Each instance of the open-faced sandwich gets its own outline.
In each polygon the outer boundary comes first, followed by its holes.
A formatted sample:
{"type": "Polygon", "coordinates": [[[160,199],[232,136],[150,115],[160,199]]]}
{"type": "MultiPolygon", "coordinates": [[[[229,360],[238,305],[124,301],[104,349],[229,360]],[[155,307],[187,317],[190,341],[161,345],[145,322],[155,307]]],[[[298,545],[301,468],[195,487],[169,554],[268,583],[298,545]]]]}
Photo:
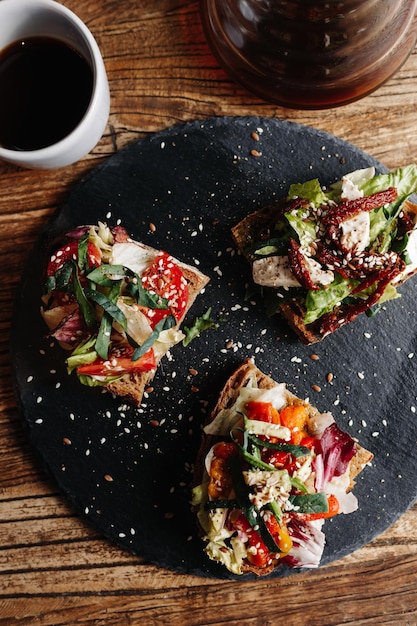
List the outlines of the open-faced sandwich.
{"type": "Polygon", "coordinates": [[[353,321],[361,312],[372,315],[383,302],[398,297],[397,287],[417,271],[417,205],[408,199],[417,189],[417,166],[411,165],[390,173],[376,176],[373,167],[348,174],[338,183],[326,190],[322,189],[317,179],[291,186],[287,197],[248,216],[232,229],[232,235],[239,249],[251,263],[253,282],[262,292],[269,316],[280,312],[302,341],[308,345],[321,340],[343,325],[353,321]]]}
{"type": "Polygon", "coordinates": [[[121,226],[110,228],[102,222],[95,226],[81,226],[66,234],[56,243],[46,266],[45,289],[41,311],[51,335],[69,352],[66,361],[69,373],[75,370],[80,381],[85,385],[105,387],[115,395],[126,397],[139,406],[145,389],[150,382],[162,357],[176,344],[183,340],[184,335],[180,329],[181,322],[194,301],[209,279],[197,269],[175,259],[167,253],[132,240],[121,226]]]}
{"type": "Polygon", "coordinates": [[[258,575],[269,574],[282,563],[294,568],[313,568],[319,565],[325,543],[325,536],[322,528],[326,518],[355,511],[359,505],[352,491],[356,477],[374,456],[340,429],[330,413],[321,414],[317,409],[289,392],[284,383],[279,384],[259,370],[251,360],[246,360],[228,380],[204,429],[202,442],[195,467],[195,485],[193,489],[193,504],[208,556],[223,565],[234,574],[252,572],[258,575]]]}

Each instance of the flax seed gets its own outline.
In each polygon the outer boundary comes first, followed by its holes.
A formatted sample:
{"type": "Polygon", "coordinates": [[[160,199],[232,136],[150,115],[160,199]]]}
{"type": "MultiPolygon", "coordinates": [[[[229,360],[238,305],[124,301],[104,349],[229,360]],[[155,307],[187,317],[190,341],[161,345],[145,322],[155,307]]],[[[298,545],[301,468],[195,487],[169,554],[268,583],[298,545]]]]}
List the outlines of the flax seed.
{"type": "Polygon", "coordinates": [[[317,361],[321,358],[316,354],[311,354],[310,356],[311,360],[317,361]]]}
{"type": "Polygon", "coordinates": [[[333,373],[329,372],[326,377],[327,382],[330,383],[332,382],[334,377],[333,373]]]}
{"type": "Polygon", "coordinates": [[[105,474],[104,477],[104,478],[107,482],[111,482],[113,481],[113,477],[109,474],[105,474]]]}
{"type": "Polygon", "coordinates": [[[189,372],[192,376],[196,376],[198,373],[199,372],[195,369],[191,368],[190,367],[189,372]]]}
{"type": "Polygon", "coordinates": [[[70,445],[72,444],[71,440],[67,437],[64,437],[63,440],[62,440],[65,445],[70,445]]]}
{"type": "Polygon", "coordinates": [[[155,224],[151,223],[149,224],[149,228],[151,232],[155,232],[156,231],[156,227],[155,224]]]}
{"type": "Polygon", "coordinates": [[[256,141],[259,141],[259,134],[257,132],[253,131],[251,134],[252,139],[256,141]]]}
{"type": "Polygon", "coordinates": [[[151,425],[155,426],[159,426],[159,421],[155,419],[151,419],[150,422],[151,425]]]}
{"type": "Polygon", "coordinates": [[[254,149],[253,148],[250,152],[251,155],[255,157],[259,157],[262,156],[262,153],[254,149]]]}
{"type": "Polygon", "coordinates": [[[321,387],[319,385],[315,384],[314,383],[311,387],[314,391],[319,392],[321,392],[321,387]]]}

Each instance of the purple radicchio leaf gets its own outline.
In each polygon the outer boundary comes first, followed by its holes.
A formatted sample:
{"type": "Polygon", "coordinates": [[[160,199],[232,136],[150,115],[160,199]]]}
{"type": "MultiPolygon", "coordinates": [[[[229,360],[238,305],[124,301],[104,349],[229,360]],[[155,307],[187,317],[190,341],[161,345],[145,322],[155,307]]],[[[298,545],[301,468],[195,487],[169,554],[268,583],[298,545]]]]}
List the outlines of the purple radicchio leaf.
{"type": "Polygon", "coordinates": [[[326,483],[332,480],[333,477],[343,475],[347,469],[350,461],[355,453],[355,442],[349,434],[341,430],[335,422],[325,429],[320,440],[321,448],[321,454],[317,456],[313,463],[316,475],[315,487],[317,491],[321,491],[326,483]]]}
{"type": "Polygon", "coordinates": [[[78,306],[74,311],[67,316],[63,318],[59,324],[51,334],[56,340],[71,345],[77,345],[83,338],[87,330],[84,318],[78,306]]]}
{"type": "Polygon", "coordinates": [[[288,528],[293,544],[289,554],[281,560],[291,567],[302,568],[314,568],[319,566],[323,552],[325,543],[325,536],[321,529],[322,524],[322,520],[311,521],[307,522],[293,518],[289,523],[288,528]]]}

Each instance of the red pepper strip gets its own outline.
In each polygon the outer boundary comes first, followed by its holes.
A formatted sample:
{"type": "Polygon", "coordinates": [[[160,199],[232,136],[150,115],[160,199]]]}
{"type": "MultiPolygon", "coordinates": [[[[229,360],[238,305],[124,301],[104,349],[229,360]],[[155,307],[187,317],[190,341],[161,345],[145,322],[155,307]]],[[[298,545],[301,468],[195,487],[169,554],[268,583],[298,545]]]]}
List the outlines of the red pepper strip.
{"type": "Polygon", "coordinates": [[[115,349],[114,353],[110,355],[108,361],[99,357],[93,362],[88,364],[80,365],[77,369],[78,374],[93,376],[120,376],[137,372],[147,372],[156,369],[156,362],[154,352],[152,348],[138,359],[134,361],[130,358],[132,352],[129,347],[124,350],[119,350],[119,355],[115,349]]]}
{"type": "Polygon", "coordinates": [[[244,514],[242,513],[237,517],[231,516],[228,521],[234,529],[245,533],[248,539],[249,550],[247,556],[248,560],[254,565],[261,568],[266,566],[268,563],[269,551],[258,532],[253,529],[244,514]]]}
{"type": "Polygon", "coordinates": [[[315,284],[312,280],[308,270],[304,255],[302,253],[300,244],[295,239],[291,238],[289,243],[290,243],[288,254],[289,263],[293,274],[300,284],[303,287],[308,290],[315,290],[319,289],[319,286],[315,284]]]}
{"type": "Polygon", "coordinates": [[[334,516],[338,514],[340,510],[340,505],[338,499],[332,494],[328,496],[328,511],[319,513],[306,513],[308,514],[294,512],[290,514],[297,516],[304,521],[311,521],[319,519],[326,519],[334,516]]]}
{"type": "Polygon", "coordinates": [[[341,223],[361,212],[368,212],[381,207],[394,201],[398,196],[396,188],[391,187],[386,190],[379,192],[354,200],[348,201],[344,201],[330,209],[322,221],[327,228],[329,238],[334,242],[338,242],[339,238],[339,228],[341,223]]]}
{"type": "Polygon", "coordinates": [[[269,423],[280,424],[280,419],[279,412],[275,409],[271,403],[267,402],[254,401],[250,401],[245,404],[245,412],[248,418],[252,420],[256,420],[269,423]]]}

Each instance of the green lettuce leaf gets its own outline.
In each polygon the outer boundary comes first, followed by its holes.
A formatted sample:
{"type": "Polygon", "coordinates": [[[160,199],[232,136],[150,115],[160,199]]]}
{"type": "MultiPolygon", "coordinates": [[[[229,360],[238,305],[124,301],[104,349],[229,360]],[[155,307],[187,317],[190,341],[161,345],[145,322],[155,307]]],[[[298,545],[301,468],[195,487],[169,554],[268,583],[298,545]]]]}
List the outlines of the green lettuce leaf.
{"type": "Polygon", "coordinates": [[[298,236],[299,242],[302,246],[308,246],[311,242],[316,240],[317,236],[316,229],[316,221],[306,221],[304,218],[304,210],[300,209],[293,213],[287,212],[285,216],[291,226],[294,230],[298,236]]]}
{"type": "Polygon", "coordinates": [[[192,327],[184,327],[183,330],[185,334],[185,337],[183,341],[183,346],[185,347],[191,343],[191,341],[200,336],[201,332],[211,328],[217,329],[219,325],[211,319],[211,306],[203,315],[196,318],[193,323],[192,327]]]}
{"type": "Polygon", "coordinates": [[[417,190],[417,165],[411,164],[404,167],[399,168],[389,173],[375,176],[364,184],[363,189],[365,195],[369,195],[381,191],[390,187],[395,187],[397,190],[400,198],[410,195],[417,190]]]}
{"type": "Polygon", "coordinates": [[[309,324],[315,321],[325,314],[331,311],[343,300],[347,297],[358,283],[358,281],[349,281],[336,274],[333,283],[324,289],[308,291],[306,299],[306,308],[307,312],[303,323],[309,324]]]}
{"type": "Polygon", "coordinates": [[[301,183],[291,184],[288,194],[288,198],[304,198],[308,200],[312,203],[317,207],[326,202],[327,201],[327,197],[321,187],[318,179],[314,179],[301,183]]]}

